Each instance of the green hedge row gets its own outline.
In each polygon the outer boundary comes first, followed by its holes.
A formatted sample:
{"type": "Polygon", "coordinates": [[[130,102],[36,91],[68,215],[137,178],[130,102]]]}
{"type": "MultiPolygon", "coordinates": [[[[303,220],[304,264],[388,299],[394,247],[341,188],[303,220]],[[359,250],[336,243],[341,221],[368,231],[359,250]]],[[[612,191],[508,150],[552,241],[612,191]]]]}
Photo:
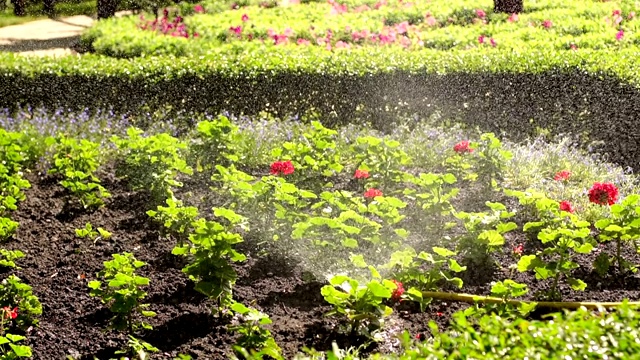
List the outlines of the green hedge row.
{"type": "Polygon", "coordinates": [[[121,60],[93,55],[58,59],[27,58],[6,54],[0,56],[0,81],[11,86],[0,86],[0,106],[12,108],[24,105],[73,108],[113,108],[120,112],[138,112],[142,109],[156,109],[167,105],[176,110],[216,113],[225,110],[249,115],[268,110],[280,115],[299,114],[311,109],[319,112],[330,125],[340,122],[369,121],[382,128],[400,115],[413,114],[428,116],[437,111],[444,116],[479,126],[487,131],[506,132],[507,136],[518,139],[535,134],[538,127],[556,132],[580,132],[590,141],[604,141],[613,161],[638,169],[640,150],[635,129],[640,108],[638,51],[538,53],[510,53],[456,52],[444,53],[432,51],[408,52],[392,48],[381,48],[340,52],[329,54],[321,49],[271,48],[256,46],[253,50],[234,53],[229,48],[221,47],[219,55],[194,58],[155,57],[121,60]]]}

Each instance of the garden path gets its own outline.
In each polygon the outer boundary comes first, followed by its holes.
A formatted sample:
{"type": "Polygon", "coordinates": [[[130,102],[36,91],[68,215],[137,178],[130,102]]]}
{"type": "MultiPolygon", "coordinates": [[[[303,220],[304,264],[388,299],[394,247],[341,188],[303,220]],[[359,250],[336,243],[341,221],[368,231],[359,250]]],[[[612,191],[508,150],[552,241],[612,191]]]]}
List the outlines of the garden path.
{"type": "MultiPolygon", "coordinates": [[[[46,19],[33,21],[17,25],[9,26],[0,28],[0,51],[5,51],[18,53],[23,55],[40,56],[63,56],[75,54],[71,47],[79,40],[81,35],[84,30],[92,25],[95,19],[85,15],[76,15],[78,16],[65,17],[54,19],[46,19]]],[[[115,16],[121,16],[131,12],[120,12],[115,16]]]]}

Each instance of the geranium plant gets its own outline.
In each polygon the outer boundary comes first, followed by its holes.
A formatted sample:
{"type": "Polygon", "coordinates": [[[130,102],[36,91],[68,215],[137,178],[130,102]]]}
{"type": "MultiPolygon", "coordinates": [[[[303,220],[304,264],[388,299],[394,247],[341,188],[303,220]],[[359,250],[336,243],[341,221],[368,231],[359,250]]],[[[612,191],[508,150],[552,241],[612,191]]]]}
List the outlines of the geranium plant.
{"type": "Polygon", "coordinates": [[[126,330],[130,335],[139,328],[152,329],[149,324],[135,319],[134,314],[138,313],[146,317],[152,317],[156,315],[153,311],[145,310],[150,306],[141,302],[148,295],[142,288],[149,285],[149,279],[136,274],[137,270],[147,264],[138,260],[130,253],[112,254],[113,260],[104,262],[104,268],[96,275],[103,281],[93,280],[87,284],[90,289],[90,296],[99,297],[103,303],[108,305],[110,310],[114,315],[110,321],[110,326],[117,330],[126,330]]]}
{"type": "Polygon", "coordinates": [[[393,312],[391,308],[383,303],[390,298],[397,287],[396,283],[389,280],[382,280],[379,273],[372,267],[370,267],[372,280],[364,283],[345,275],[337,275],[330,277],[328,285],[322,287],[321,292],[324,298],[334,308],[326,315],[331,316],[340,316],[346,318],[347,322],[345,330],[352,334],[360,334],[370,337],[383,326],[385,318],[393,312]]]}

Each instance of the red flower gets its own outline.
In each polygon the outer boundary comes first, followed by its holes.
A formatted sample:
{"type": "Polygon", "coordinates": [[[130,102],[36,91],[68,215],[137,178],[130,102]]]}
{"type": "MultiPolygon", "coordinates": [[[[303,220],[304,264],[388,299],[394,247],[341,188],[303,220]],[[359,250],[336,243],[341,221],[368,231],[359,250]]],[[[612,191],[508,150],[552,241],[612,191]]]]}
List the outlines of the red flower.
{"type": "Polygon", "coordinates": [[[199,4],[194,6],[194,11],[197,13],[204,13],[205,11],[202,5],[199,4]]]}
{"type": "Polygon", "coordinates": [[[618,189],[614,184],[610,183],[602,183],[596,182],[588,192],[589,199],[591,203],[602,205],[613,205],[617,201],[618,197],[618,189]]]}
{"type": "Polygon", "coordinates": [[[496,41],[492,38],[490,38],[490,43],[492,47],[496,47],[497,45],[496,41]]]}
{"type": "Polygon", "coordinates": [[[370,177],[370,175],[368,171],[366,170],[358,169],[355,171],[354,178],[359,179],[365,179],[370,177]]]}
{"type": "Polygon", "coordinates": [[[476,15],[480,18],[484,18],[486,15],[485,11],[484,11],[481,9],[476,9],[476,15]]]}
{"type": "Polygon", "coordinates": [[[466,141],[461,141],[454,146],[453,150],[457,153],[461,154],[462,153],[470,153],[474,150],[469,147],[469,141],[468,141],[464,140],[466,141]]]}
{"type": "Polygon", "coordinates": [[[374,188],[370,188],[364,193],[364,197],[372,199],[379,196],[383,196],[383,195],[382,191],[379,190],[374,188]]]}
{"type": "Polygon", "coordinates": [[[277,161],[271,164],[271,175],[278,175],[280,174],[285,175],[289,175],[293,173],[294,171],[294,166],[291,161],[277,161]]]}
{"type": "Polygon", "coordinates": [[[245,22],[249,20],[249,16],[247,14],[243,14],[241,18],[242,22],[245,22]]]}
{"type": "Polygon", "coordinates": [[[445,315],[441,312],[436,312],[436,316],[441,317],[445,315]]]}
{"type": "Polygon", "coordinates": [[[522,244],[518,244],[520,245],[515,246],[513,250],[514,254],[521,256],[523,254],[524,248],[522,244]]]}
{"type": "Polygon", "coordinates": [[[559,209],[562,211],[565,211],[573,214],[574,210],[571,204],[567,201],[561,201],[559,205],[559,209]]]}
{"type": "Polygon", "coordinates": [[[518,14],[514,13],[508,18],[508,22],[517,22],[519,19],[518,14]]]}
{"type": "Polygon", "coordinates": [[[5,307],[1,310],[4,314],[5,319],[16,319],[18,315],[18,307],[16,307],[12,310],[11,311],[10,307],[5,307]]]}
{"type": "Polygon", "coordinates": [[[396,288],[392,293],[391,299],[396,302],[400,300],[405,290],[402,283],[396,280],[391,280],[396,286],[396,288]]]}
{"type": "Polygon", "coordinates": [[[478,42],[479,44],[483,44],[485,40],[485,36],[484,35],[480,35],[478,38],[478,42]]]}
{"type": "Polygon", "coordinates": [[[550,20],[545,20],[544,22],[543,20],[542,26],[547,29],[551,28],[553,25],[552,21],[550,20]]]}
{"type": "Polygon", "coordinates": [[[563,170],[558,172],[557,172],[554,177],[554,180],[557,181],[568,181],[571,175],[571,172],[567,170],[563,170]]]}

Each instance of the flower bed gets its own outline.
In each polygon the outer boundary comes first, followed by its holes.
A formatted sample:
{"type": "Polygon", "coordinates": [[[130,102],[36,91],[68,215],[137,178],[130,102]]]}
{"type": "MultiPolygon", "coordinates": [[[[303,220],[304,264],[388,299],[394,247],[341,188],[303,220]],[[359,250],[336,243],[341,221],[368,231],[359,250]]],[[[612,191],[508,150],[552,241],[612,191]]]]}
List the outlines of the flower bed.
{"type": "MultiPolygon", "coordinates": [[[[635,331],[616,331],[618,324],[635,324],[639,315],[624,307],[619,312],[600,315],[582,311],[551,323],[520,319],[523,313],[535,317],[546,310],[500,304],[472,306],[435,300],[422,295],[430,291],[462,292],[508,299],[613,301],[640,298],[633,274],[640,259],[635,250],[639,202],[637,179],[602,161],[582,157],[567,145],[542,143],[519,145],[501,142],[495,135],[427,124],[400,128],[386,136],[359,126],[330,129],[309,118],[309,124],[215,117],[197,123],[194,131],[177,138],[160,129],[144,131],[114,124],[111,137],[96,132],[76,130],[63,115],[49,121],[66,125],[71,132],[50,136],[36,119],[21,116],[3,124],[20,132],[0,132],[4,169],[2,203],[4,259],[19,250],[24,254],[0,264],[30,287],[22,289],[31,302],[21,302],[5,283],[0,284],[0,307],[5,315],[1,335],[30,348],[36,357],[113,357],[118,349],[175,357],[181,354],[218,359],[243,348],[291,359],[304,345],[328,352],[333,341],[343,348],[376,342],[359,350],[365,353],[378,352],[443,358],[456,348],[492,358],[535,354],[579,356],[590,351],[573,337],[587,333],[605,353],[633,354],[636,345],[621,346],[635,331]],[[566,331],[567,337],[550,336],[558,326],[566,331]],[[512,334],[507,343],[495,340],[497,334],[512,334]],[[482,346],[465,340],[467,335],[483,341],[482,346]],[[611,329],[597,325],[604,315],[611,329]],[[395,337],[408,330],[401,343],[395,337]],[[497,311],[502,318],[485,315],[497,311]]],[[[81,120],[88,130],[113,118],[108,114],[81,120]]]]}

